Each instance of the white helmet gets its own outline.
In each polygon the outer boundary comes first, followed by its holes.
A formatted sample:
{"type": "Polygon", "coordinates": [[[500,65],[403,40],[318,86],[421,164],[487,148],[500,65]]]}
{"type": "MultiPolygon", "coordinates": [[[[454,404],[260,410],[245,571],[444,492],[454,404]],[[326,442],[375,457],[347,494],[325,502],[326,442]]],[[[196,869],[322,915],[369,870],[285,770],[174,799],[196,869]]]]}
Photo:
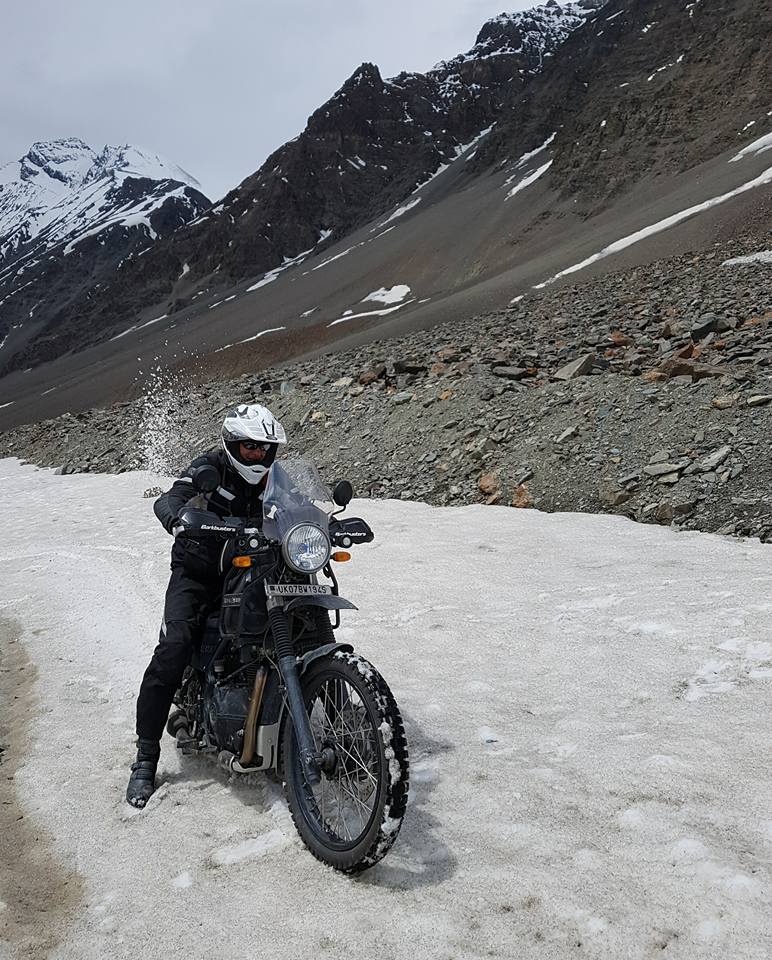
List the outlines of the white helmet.
{"type": "Polygon", "coordinates": [[[286,443],[285,430],[267,407],[257,404],[241,404],[225,417],[221,437],[222,446],[231,465],[247,483],[255,485],[261,482],[267,473],[276,456],[278,445],[286,443]],[[241,453],[240,446],[242,442],[264,444],[265,453],[262,459],[258,461],[245,459],[241,453]]]}

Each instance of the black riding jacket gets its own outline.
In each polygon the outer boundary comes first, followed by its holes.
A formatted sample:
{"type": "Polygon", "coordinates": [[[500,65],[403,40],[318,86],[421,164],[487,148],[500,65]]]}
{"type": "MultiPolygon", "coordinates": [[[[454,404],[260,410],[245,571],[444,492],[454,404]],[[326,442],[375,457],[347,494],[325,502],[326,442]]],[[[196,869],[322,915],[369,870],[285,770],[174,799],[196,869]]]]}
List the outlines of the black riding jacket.
{"type": "MultiPolygon", "coordinates": [[[[195,498],[195,506],[214,512],[221,518],[235,516],[254,519],[258,525],[262,525],[262,500],[263,484],[255,485],[248,484],[230,465],[223,450],[215,448],[194,459],[188,468],[173,484],[170,490],[159,497],[154,504],[154,513],[170,535],[181,510],[195,498]],[[194,469],[207,463],[217,468],[220,473],[221,483],[215,490],[208,494],[200,494],[192,484],[191,474],[194,469]]],[[[198,541],[190,539],[176,539],[172,549],[172,565],[181,564],[189,574],[200,580],[220,577],[220,565],[223,543],[216,541],[198,541]]]]}

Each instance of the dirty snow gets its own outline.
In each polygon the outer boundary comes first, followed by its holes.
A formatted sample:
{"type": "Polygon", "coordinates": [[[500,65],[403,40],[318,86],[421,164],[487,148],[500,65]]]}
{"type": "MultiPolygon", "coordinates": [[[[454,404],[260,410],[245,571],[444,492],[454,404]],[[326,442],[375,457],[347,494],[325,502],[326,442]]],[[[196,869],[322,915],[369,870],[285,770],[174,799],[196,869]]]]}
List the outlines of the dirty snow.
{"type": "Polygon", "coordinates": [[[723,262],[721,266],[747,265],[755,263],[772,264],[772,250],[766,250],[753,254],[729,259],[723,262]]]}
{"type": "MultiPolygon", "coordinates": [[[[14,637],[36,671],[36,700],[27,706],[30,745],[13,780],[21,809],[66,870],[82,875],[84,895],[76,910],[55,922],[60,941],[49,960],[134,960],[143,943],[158,956],[216,956],[232,960],[252,951],[276,959],[359,956],[365,943],[390,960],[493,957],[712,960],[767,960],[772,953],[769,919],[772,860],[772,769],[768,747],[772,659],[770,648],[772,546],[634,524],[617,516],[553,515],[496,507],[438,508],[394,501],[355,501],[349,513],[365,516],[377,537],[338,572],[341,591],[361,608],[346,614],[338,635],[379,667],[393,688],[406,722],[412,765],[410,802],[401,835],[385,861],[358,880],[340,876],[311,858],[294,831],[280,789],[265,778],[232,780],[207,759],[183,759],[164,738],[158,791],[145,811],[133,811],[122,800],[132,749],[135,694],[157,635],[171,545],[142,491],[164,481],[151,474],[58,476],[6,459],[0,462],[0,490],[9,506],[0,553],[0,657],[14,637]],[[241,917],[258,917],[254,935],[227,926],[241,917]]],[[[2,876],[3,916],[20,911],[11,874],[2,876]]],[[[39,910],[39,923],[49,932],[53,912],[39,910]]]]}

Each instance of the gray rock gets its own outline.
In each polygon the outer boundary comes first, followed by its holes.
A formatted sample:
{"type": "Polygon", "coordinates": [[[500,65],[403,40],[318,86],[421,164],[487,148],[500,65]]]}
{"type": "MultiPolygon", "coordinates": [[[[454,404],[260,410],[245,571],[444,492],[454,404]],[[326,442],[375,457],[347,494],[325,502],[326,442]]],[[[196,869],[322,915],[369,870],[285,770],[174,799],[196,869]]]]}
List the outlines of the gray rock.
{"type": "Polygon", "coordinates": [[[679,472],[689,466],[691,461],[685,459],[677,462],[659,462],[645,466],[642,471],[648,476],[655,477],[664,476],[673,473],[679,472]]]}
{"type": "Polygon", "coordinates": [[[591,354],[586,354],[574,360],[562,367],[553,375],[553,379],[561,381],[568,381],[587,374],[591,371],[595,360],[595,355],[591,354]]]}
{"type": "Polygon", "coordinates": [[[571,426],[566,429],[556,438],[555,442],[560,444],[571,438],[576,437],[578,433],[578,428],[575,426],[571,426]]]}
{"type": "Polygon", "coordinates": [[[711,454],[701,459],[696,465],[699,471],[703,473],[707,473],[714,470],[725,461],[732,451],[731,446],[722,446],[711,454]]]}
{"type": "Polygon", "coordinates": [[[492,371],[495,376],[511,380],[520,380],[527,375],[527,370],[523,368],[507,366],[496,366],[492,371]]]}

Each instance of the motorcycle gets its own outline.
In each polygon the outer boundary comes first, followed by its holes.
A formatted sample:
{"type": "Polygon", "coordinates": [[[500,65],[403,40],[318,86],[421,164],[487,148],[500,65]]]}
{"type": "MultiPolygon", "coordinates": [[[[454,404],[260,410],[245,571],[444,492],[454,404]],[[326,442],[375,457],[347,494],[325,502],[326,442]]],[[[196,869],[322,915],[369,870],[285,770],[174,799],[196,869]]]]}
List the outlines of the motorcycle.
{"type": "Polygon", "coordinates": [[[191,479],[203,497],[196,507],[196,498],[180,513],[181,537],[222,538],[223,590],[219,607],[208,615],[202,641],[175,697],[167,728],[183,753],[217,753],[219,763],[233,775],[246,775],[261,771],[281,777],[292,818],[305,846],[321,861],[349,875],[365,870],[384,858],[396,839],[406,811],[409,782],[408,748],[399,709],[385,680],[370,663],[334,637],[343,611],[358,609],[340,595],[332,564],[350,560],[349,547],[374,540],[373,532],[362,518],[339,518],[353,497],[351,485],[343,480],[330,495],[313,464],[305,460],[283,461],[271,465],[264,494],[262,524],[249,518],[221,517],[200,507],[220,482],[218,471],[208,464],[198,468],[191,479]]]}

